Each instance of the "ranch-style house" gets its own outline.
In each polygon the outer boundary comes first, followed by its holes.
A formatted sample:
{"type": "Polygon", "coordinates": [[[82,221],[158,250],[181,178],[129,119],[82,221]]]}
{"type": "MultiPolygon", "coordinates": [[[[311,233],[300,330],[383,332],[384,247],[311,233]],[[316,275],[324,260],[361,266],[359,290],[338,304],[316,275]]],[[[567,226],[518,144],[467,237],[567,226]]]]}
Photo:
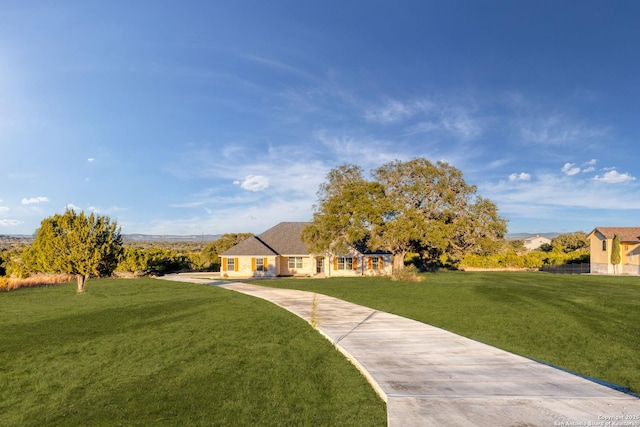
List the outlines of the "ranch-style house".
{"type": "Polygon", "coordinates": [[[348,253],[338,255],[329,253],[321,254],[314,254],[310,252],[301,237],[302,231],[310,223],[304,222],[282,222],[257,236],[252,236],[220,254],[221,260],[221,273],[223,277],[238,278],[259,277],[294,276],[316,277],[390,275],[392,271],[392,254],[384,251],[371,251],[361,247],[350,247],[348,253]]]}

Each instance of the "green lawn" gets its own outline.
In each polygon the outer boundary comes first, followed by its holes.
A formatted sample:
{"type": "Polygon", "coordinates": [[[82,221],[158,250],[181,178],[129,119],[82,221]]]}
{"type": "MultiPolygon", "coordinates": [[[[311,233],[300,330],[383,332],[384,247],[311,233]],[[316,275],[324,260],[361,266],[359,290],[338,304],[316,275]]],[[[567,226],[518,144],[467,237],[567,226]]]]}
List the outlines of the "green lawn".
{"type": "Polygon", "coordinates": [[[425,281],[417,283],[393,282],[384,278],[333,278],[324,280],[288,279],[269,281],[265,285],[277,287],[301,289],[329,295],[359,304],[404,316],[448,330],[512,352],[630,388],[634,392],[640,392],[640,278],[573,275],[555,275],[543,273],[473,272],[442,272],[425,275],[425,281]]]}
{"type": "Polygon", "coordinates": [[[265,301],[215,287],[147,279],[131,280],[90,280],[85,295],[75,295],[75,283],[44,288],[26,289],[0,294],[0,426],[83,425],[180,425],[262,425],[320,425],[369,426],[386,424],[386,407],[359,372],[323,338],[301,319],[265,301]]]}

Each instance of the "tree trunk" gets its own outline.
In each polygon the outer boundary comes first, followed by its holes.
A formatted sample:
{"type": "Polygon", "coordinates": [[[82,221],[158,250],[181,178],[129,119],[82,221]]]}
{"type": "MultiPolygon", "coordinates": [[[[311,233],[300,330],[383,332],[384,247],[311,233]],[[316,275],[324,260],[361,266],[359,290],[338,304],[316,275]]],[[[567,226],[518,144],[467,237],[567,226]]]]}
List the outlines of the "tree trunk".
{"type": "Polygon", "coordinates": [[[83,294],[85,285],[87,279],[85,275],[79,274],[76,276],[77,282],[77,294],[83,294]]]}
{"type": "Polygon", "coordinates": [[[405,251],[401,251],[403,252],[394,253],[393,258],[393,272],[398,272],[404,269],[405,268],[404,261],[404,260],[406,253],[405,251]]]}

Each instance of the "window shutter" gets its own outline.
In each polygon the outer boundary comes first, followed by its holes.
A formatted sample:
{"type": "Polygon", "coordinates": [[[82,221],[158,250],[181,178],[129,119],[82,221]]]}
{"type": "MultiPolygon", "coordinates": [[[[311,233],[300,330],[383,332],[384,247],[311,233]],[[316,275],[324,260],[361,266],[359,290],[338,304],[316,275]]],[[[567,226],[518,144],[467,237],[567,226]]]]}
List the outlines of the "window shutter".
{"type": "Polygon", "coordinates": [[[227,259],[225,258],[221,258],[222,271],[227,271],[227,259]]]}
{"type": "Polygon", "coordinates": [[[256,271],[256,258],[252,258],[251,261],[251,269],[252,271],[256,271]]]}
{"type": "Polygon", "coordinates": [[[379,268],[382,269],[384,268],[384,259],[383,257],[379,257],[379,268]]]}
{"type": "Polygon", "coordinates": [[[367,257],[367,269],[370,270],[372,269],[372,259],[371,257],[367,257]]]}
{"type": "Polygon", "coordinates": [[[265,258],[263,260],[263,271],[268,271],[268,260],[269,259],[265,258]]]}
{"type": "Polygon", "coordinates": [[[357,257],[353,257],[353,270],[357,270],[357,257]]]}
{"type": "Polygon", "coordinates": [[[332,269],[337,270],[338,268],[338,258],[336,257],[334,257],[333,267],[335,267],[332,269]]]}
{"type": "Polygon", "coordinates": [[[239,258],[235,258],[234,265],[234,271],[239,271],[239,258]]]}

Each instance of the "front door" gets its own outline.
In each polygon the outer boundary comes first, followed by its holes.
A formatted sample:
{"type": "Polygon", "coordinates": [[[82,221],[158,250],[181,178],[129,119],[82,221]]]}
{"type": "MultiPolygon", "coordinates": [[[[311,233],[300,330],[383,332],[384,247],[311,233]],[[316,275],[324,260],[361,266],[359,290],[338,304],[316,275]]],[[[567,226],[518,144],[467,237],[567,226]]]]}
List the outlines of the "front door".
{"type": "Polygon", "coordinates": [[[324,257],[316,257],[316,274],[320,274],[324,272],[324,257]]]}

